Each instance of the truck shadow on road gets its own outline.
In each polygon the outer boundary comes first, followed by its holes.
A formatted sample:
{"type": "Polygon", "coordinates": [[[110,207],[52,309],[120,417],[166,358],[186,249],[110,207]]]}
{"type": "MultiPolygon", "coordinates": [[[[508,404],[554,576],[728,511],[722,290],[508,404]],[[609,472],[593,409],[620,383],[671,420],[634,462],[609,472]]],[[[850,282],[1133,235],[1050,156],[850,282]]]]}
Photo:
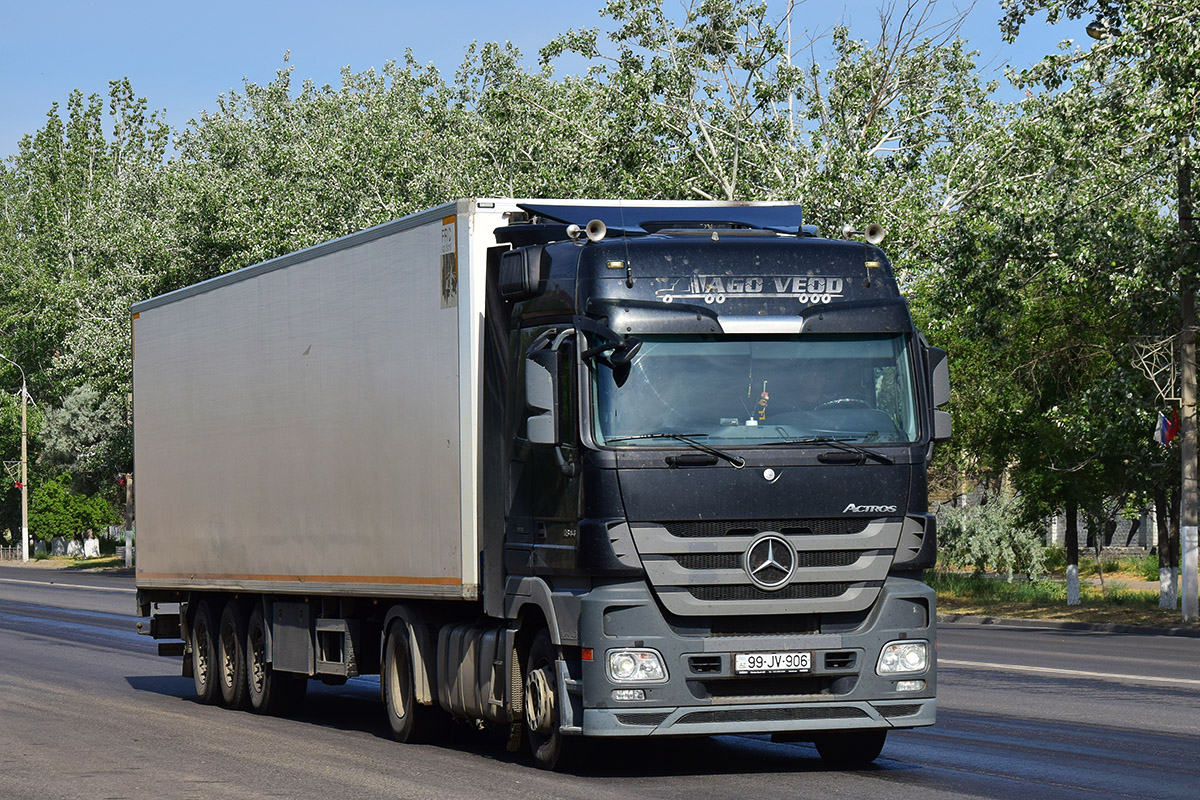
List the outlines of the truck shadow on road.
{"type": "MultiPolygon", "coordinates": [[[[831,771],[809,743],[773,743],[768,736],[728,736],[682,739],[593,740],[572,742],[583,749],[567,773],[583,777],[610,778],[657,777],[759,773],[817,773],[831,771]]],[[[391,742],[392,736],[382,708],[377,680],[355,678],[341,686],[328,686],[312,680],[304,706],[286,717],[294,721],[341,732],[360,732],[391,742]]],[[[446,732],[430,745],[446,751],[493,762],[531,766],[531,760],[525,752],[508,753],[503,731],[480,729],[465,721],[451,724],[446,732]]],[[[174,676],[131,676],[125,679],[132,689],[197,704],[191,679],[174,676]]],[[[876,764],[863,768],[861,772],[890,773],[912,769],[913,765],[888,760],[886,747],[884,755],[876,764]]],[[[396,748],[412,746],[395,743],[396,748]]]]}

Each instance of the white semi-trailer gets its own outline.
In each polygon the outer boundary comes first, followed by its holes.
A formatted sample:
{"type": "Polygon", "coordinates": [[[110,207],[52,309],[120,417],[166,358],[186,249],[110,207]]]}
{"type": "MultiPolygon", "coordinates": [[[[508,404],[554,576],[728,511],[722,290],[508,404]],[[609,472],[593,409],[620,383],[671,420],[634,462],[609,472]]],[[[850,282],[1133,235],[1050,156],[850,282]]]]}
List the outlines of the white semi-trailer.
{"type": "Polygon", "coordinates": [[[816,741],[822,756],[843,763],[875,759],[889,730],[933,724],[935,714],[934,595],[919,579],[935,557],[935,527],[926,505],[926,467],[932,441],[949,435],[945,355],[917,334],[884,255],[872,243],[825,240],[804,229],[794,205],[464,199],[139,303],[133,309],[138,604],[164,654],[180,655],[201,700],[268,713],[301,701],[308,682],[379,673],[386,713],[400,741],[426,737],[450,717],[479,720],[527,740],[537,765],[553,768],[582,738],[760,732],[816,741]]]}

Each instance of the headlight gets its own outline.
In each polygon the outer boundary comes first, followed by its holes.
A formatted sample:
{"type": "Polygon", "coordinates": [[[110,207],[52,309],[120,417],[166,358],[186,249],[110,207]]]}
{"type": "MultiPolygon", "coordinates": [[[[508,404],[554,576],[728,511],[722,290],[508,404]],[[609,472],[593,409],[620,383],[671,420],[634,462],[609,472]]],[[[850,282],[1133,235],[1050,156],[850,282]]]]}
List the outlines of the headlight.
{"type": "Polygon", "coordinates": [[[656,650],[624,649],[608,652],[608,675],[613,682],[664,682],[667,678],[666,670],[661,656],[656,650]]]}
{"type": "Polygon", "coordinates": [[[879,676],[903,673],[914,673],[926,671],[928,664],[928,650],[927,643],[923,641],[896,641],[886,644],[882,650],[877,665],[876,671],[879,676]]]}

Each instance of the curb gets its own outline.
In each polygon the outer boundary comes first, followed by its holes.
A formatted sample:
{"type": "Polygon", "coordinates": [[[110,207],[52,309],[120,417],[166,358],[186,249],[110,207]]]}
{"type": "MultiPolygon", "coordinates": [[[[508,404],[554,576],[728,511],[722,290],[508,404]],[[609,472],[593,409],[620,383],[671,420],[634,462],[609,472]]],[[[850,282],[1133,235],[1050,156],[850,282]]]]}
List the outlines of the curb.
{"type": "Polygon", "coordinates": [[[1092,623],[1021,618],[1010,618],[954,614],[937,614],[937,623],[942,624],[967,623],[971,624],[1030,628],[1043,628],[1059,630],[1089,631],[1111,633],[1170,636],[1200,638],[1200,627],[1165,627],[1143,626],[1113,623],[1092,623]]]}

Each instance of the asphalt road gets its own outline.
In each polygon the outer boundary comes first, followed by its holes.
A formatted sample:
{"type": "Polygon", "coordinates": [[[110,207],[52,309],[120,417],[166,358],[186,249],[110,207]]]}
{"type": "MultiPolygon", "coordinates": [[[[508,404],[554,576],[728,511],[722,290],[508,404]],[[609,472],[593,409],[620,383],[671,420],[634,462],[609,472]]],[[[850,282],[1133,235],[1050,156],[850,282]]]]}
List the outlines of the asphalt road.
{"type": "Polygon", "coordinates": [[[402,746],[390,740],[378,700],[378,681],[357,678],[341,688],[314,684],[300,718],[267,718],[198,704],[191,699],[191,680],[179,677],[178,660],[157,657],[153,642],[134,633],[132,579],[0,566],[0,798],[491,798],[837,798],[1180,798],[1195,799],[1200,781],[1200,639],[953,624],[941,627],[939,721],[935,728],[893,733],[876,765],[860,771],[829,770],[807,744],[775,744],[761,736],[610,744],[593,748],[584,768],[573,774],[548,774],[505,752],[502,742],[465,728],[441,746],[402,746]]]}

